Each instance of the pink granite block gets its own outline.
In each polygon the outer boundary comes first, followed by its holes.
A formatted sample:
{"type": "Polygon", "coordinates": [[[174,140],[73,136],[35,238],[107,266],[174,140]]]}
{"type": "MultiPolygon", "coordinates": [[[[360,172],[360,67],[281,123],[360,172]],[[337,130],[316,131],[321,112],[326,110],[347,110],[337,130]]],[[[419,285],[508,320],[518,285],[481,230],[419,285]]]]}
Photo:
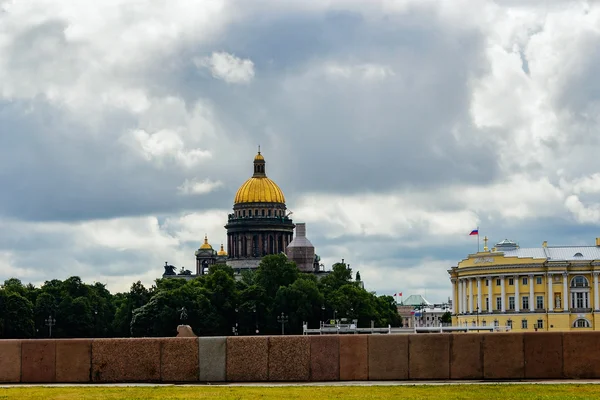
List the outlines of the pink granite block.
{"type": "Polygon", "coordinates": [[[600,341],[600,332],[565,332],[563,335],[563,362],[564,374],[563,378],[575,378],[596,379],[600,378],[600,350],[598,344],[600,341]]]}
{"type": "Polygon", "coordinates": [[[450,353],[450,379],[483,379],[483,362],[482,349],[483,335],[478,333],[458,333],[451,334],[450,341],[451,348],[450,353]]]}
{"type": "Polygon", "coordinates": [[[310,374],[310,339],[306,336],[272,336],[269,340],[269,354],[268,365],[269,381],[308,381],[310,374]]]}
{"type": "Polygon", "coordinates": [[[0,383],[11,383],[20,382],[21,378],[21,340],[0,340],[0,383]]]}
{"type": "Polygon", "coordinates": [[[409,335],[409,379],[448,379],[450,374],[450,335],[437,333],[435,334],[430,333],[428,334],[415,334],[409,335]]]}
{"type": "Polygon", "coordinates": [[[56,341],[56,381],[64,383],[77,382],[91,382],[91,339],[60,339],[56,341]]]}
{"type": "Polygon", "coordinates": [[[176,338],[166,338],[162,340],[161,361],[161,381],[166,382],[189,382],[198,381],[199,373],[198,339],[194,337],[178,337],[176,338]]]}
{"type": "Polygon", "coordinates": [[[155,382],[160,380],[160,363],[161,339],[149,338],[123,338],[119,339],[95,339],[92,343],[92,380],[95,382],[155,382]]]}
{"type": "Polygon", "coordinates": [[[55,340],[35,340],[31,339],[22,341],[21,372],[21,382],[44,383],[55,382],[56,376],[56,349],[55,340]]]}
{"type": "Polygon", "coordinates": [[[269,339],[267,336],[245,337],[236,336],[227,338],[227,381],[251,381],[260,382],[268,380],[268,365],[269,339]]]}
{"type": "Polygon", "coordinates": [[[403,380],[408,379],[408,369],[409,339],[408,335],[368,335],[368,356],[369,364],[368,366],[369,380],[403,380]]]}
{"type": "Polygon", "coordinates": [[[524,349],[523,345],[524,339],[523,333],[495,333],[483,335],[483,357],[484,379],[510,379],[512,380],[524,378],[524,349]]]}
{"type": "Polygon", "coordinates": [[[340,380],[344,381],[357,380],[367,380],[369,376],[368,371],[368,339],[366,335],[350,335],[346,336],[340,336],[339,340],[340,346],[340,380]]]}
{"type": "Polygon", "coordinates": [[[524,335],[524,352],[525,374],[525,379],[559,379],[563,377],[563,332],[526,332],[524,335]]]}
{"type": "Polygon", "coordinates": [[[311,372],[311,381],[337,381],[340,379],[339,366],[339,335],[325,335],[323,336],[309,336],[310,342],[311,372]]]}

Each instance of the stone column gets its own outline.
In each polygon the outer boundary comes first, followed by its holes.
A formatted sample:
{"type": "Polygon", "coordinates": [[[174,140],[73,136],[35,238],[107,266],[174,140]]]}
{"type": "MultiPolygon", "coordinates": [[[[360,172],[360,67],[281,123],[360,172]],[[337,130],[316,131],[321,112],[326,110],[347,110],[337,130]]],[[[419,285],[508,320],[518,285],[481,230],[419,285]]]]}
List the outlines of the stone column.
{"type": "Polygon", "coordinates": [[[478,313],[481,313],[482,311],[482,286],[482,278],[477,278],[477,301],[478,313]]]}
{"type": "Polygon", "coordinates": [[[492,295],[493,287],[493,277],[491,276],[488,277],[489,282],[488,291],[488,298],[489,312],[492,312],[493,308],[493,293],[492,295]]]}
{"type": "Polygon", "coordinates": [[[452,278],[451,280],[452,286],[452,298],[453,308],[455,312],[455,314],[458,314],[457,307],[458,304],[457,299],[456,292],[457,294],[457,284],[456,279],[452,278]]]}
{"type": "Polygon", "coordinates": [[[501,281],[501,311],[502,313],[506,312],[506,304],[505,299],[506,301],[505,284],[505,277],[503,276],[500,277],[501,281]]]}
{"type": "Polygon", "coordinates": [[[569,306],[568,298],[569,300],[568,289],[568,273],[564,271],[563,276],[563,291],[562,295],[561,304],[563,311],[567,311],[569,308],[568,304],[569,306]]]}
{"type": "Polygon", "coordinates": [[[466,305],[466,280],[463,278],[461,283],[462,287],[462,296],[461,300],[462,306],[462,313],[465,314],[467,309],[466,305]]]}
{"type": "Polygon", "coordinates": [[[457,284],[457,302],[456,306],[457,314],[462,314],[462,279],[457,279],[456,286],[457,284]]]}
{"type": "Polygon", "coordinates": [[[535,298],[534,291],[534,275],[528,275],[529,282],[530,286],[529,293],[529,311],[532,312],[535,310],[535,298]]]}
{"type": "Polygon", "coordinates": [[[471,278],[470,277],[468,281],[469,283],[469,298],[468,302],[469,306],[469,313],[473,314],[473,302],[474,298],[473,291],[473,279],[471,278]]]}
{"type": "Polygon", "coordinates": [[[464,313],[463,312],[463,286],[462,288],[463,279],[458,279],[458,283],[457,281],[458,287],[458,309],[460,314],[464,313]]]}
{"type": "Polygon", "coordinates": [[[547,277],[548,284],[547,286],[548,290],[547,301],[547,309],[549,312],[553,311],[553,288],[552,275],[548,272],[547,277]]]}
{"type": "Polygon", "coordinates": [[[593,272],[594,292],[594,309],[595,311],[600,310],[600,301],[599,297],[600,295],[598,289],[598,278],[599,272],[595,271],[593,272]]]}
{"type": "Polygon", "coordinates": [[[515,312],[519,312],[520,310],[520,285],[519,276],[517,275],[514,276],[515,290],[515,296],[514,294],[515,300],[515,312]]]}

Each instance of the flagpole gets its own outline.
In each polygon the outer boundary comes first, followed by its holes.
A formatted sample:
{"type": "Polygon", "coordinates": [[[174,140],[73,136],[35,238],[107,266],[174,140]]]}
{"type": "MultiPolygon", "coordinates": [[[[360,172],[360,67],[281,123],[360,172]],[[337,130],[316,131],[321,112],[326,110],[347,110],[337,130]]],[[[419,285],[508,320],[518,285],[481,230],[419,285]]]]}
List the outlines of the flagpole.
{"type": "Polygon", "coordinates": [[[479,252],[480,248],[479,233],[479,227],[477,227],[477,237],[478,239],[477,244],[478,244],[477,248],[477,252],[479,252]]]}

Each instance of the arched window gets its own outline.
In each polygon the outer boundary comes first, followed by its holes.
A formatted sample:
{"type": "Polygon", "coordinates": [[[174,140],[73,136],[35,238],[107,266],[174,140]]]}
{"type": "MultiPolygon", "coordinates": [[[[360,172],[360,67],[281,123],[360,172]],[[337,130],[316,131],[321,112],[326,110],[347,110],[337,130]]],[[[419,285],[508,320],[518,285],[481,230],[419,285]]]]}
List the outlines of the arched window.
{"type": "Polygon", "coordinates": [[[571,281],[571,287],[574,288],[580,288],[589,287],[589,283],[587,279],[583,276],[579,275],[580,276],[575,276],[571,281]]]}
{"type": "Polygon", "coordinates": [[[587,319],[581,318],[576,320],[575,320],[573,324],[573,327],[578,328],[588,328],[591,326],[589,321],[587,319]]]}

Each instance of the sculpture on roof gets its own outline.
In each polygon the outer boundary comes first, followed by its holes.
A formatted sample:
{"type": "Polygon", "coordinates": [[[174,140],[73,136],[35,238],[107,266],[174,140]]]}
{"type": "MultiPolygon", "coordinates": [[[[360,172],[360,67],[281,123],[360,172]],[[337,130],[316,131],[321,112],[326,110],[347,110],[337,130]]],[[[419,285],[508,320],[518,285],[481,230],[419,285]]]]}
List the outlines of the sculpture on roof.
{"type": "Polygon", "coordinates": [[[164,275],[176,275],[175,268],[176,270],[176,267],[172,265],[168,265],[168,262],[165,262],[165,267],[164,265],[165,270],[164,275]]]}

